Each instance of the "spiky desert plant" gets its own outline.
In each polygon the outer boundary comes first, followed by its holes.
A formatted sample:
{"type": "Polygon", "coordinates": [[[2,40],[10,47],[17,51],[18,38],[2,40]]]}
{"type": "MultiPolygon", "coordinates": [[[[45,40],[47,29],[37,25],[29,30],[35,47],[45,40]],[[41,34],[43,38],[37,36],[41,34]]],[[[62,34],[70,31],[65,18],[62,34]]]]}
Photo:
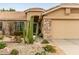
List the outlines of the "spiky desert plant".
{"type": "Polygon", "coordinates": [[[27,43],[27,34],[26,36],[27,29],[27,25],[26,27],[27,23],[28,22],[23,23],[25,24],[23,31],[24,43],[27,43]]]}
{"type": "Polygon", "coordinates": [[[23,36],[24,34],[24,39],[25,43],[28,42],[26,43],[32,44],[34,42],[33,37],[33,17],[30,17],[32,18],[28,21],[26,25],[23,33],[24,33],[23,36]]]}
{"type": "Polygon", "coordinates": [[[33,18],[32,16],[29,22],[28,29],[28,33],[27,31],[28,35],[27,33],[28,43],[33,43],[34,42],[33,37],[33,18]]]}

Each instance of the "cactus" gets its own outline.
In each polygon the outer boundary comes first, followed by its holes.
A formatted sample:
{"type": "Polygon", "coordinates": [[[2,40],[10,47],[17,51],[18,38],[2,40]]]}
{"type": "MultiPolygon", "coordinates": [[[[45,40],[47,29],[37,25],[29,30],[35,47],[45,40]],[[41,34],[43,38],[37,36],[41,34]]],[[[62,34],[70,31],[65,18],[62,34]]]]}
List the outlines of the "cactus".
{"type": "Polygon", "coordinates": [[[28,41],[29,43],[33,43],[34,39],[33,41],[33,17],[32,17],[29,23],[28,29],[28,33],[27,38],[28,36],[28,41]]]}
{"type": "Polygon", "coordinates": [[[26,22],[23,30],[23,31],[24,43],[27,43],[27,38],[26,33],[27,35],[26,31],[27,33],[27,28],[26,24],[27,26],[26,22]]]}
{"type": "Polygon", "coordinates": [[[23,32],[24,40],[26,44],[27,41],[28,44],[32,44],[34,42],[33,37],[33,16],[28,23],[27,23],[23,32]]]}

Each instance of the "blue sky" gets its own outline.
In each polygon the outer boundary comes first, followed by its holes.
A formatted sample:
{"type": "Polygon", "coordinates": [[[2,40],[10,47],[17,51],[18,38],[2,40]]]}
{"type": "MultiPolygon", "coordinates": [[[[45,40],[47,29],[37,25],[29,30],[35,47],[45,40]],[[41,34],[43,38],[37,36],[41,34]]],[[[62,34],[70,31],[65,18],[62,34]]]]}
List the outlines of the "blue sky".
{"type": "Polygon", "coordinates": [[[17,10],[18,11],[23,11],[29,8],[36,7],[45,8],[43,9],[48,9],[57,5],[59,4],[55,3],[0,3],[0,9],[5,8],[6,9],[13,8],[17,10]]]}

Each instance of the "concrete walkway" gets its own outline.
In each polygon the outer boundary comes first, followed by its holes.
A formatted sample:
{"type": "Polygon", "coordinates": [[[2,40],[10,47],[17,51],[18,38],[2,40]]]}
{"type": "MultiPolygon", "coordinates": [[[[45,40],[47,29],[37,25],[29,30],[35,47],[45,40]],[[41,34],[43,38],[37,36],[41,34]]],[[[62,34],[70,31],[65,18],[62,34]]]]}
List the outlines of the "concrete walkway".
{"type": "Polygon", "coordinates": [[[79,55],[79,39],[68,39],[70,40],[67,39],[63,40],[65,39],[61,40],[55,40],[57,45],[59,46],[59,48],[63,50],[66,55],[79,55]]]}

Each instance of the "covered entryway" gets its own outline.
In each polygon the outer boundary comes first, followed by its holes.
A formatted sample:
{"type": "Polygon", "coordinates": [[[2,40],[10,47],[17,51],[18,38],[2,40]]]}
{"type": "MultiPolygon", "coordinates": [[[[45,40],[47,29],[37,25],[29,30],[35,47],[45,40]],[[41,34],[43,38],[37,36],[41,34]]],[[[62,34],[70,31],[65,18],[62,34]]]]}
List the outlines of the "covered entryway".
{"type": "Polygon", "coordinates": [[[55,39],[79,39],[79,20],[74,20],[76,19],[72,20],[68,20],[70,19],[66,20],[62,19],[64,20],[52,20],[52,27],[50,28],[52,28],[51,32],[52,30],[51,34],[52,32],[52,37],[55,39]]]}

